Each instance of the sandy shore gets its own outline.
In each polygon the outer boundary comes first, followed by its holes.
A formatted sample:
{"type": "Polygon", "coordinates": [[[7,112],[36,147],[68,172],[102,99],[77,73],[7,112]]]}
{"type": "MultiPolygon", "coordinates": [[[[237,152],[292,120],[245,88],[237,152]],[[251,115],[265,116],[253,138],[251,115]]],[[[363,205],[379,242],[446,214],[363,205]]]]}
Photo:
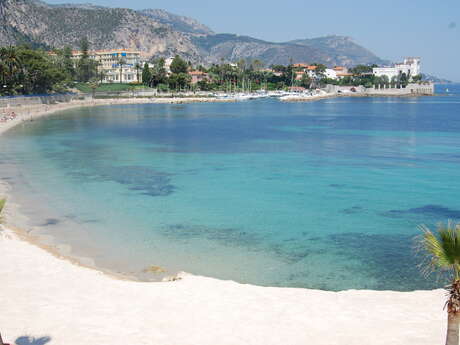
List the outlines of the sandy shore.
{"type": "MultiPolygon", "coordinates": [[[[445,338],[444,290],[405,292],[354,290],[339,292],[329,292],[305,289],[259,287],[181,273],[181,280],[159,283],[147,283],[122,280],[76,264],[58,257],[51,252],[24,240],[12,230],[0,227],[0,275],[2,279],[0,298],[0,331],[5,341],[20,344],[113,344],[118,343],[172,345],[234,345],[238,344],[271,345],[321,344],[334,345],[412,344],[423,345],[441,344],[445,338]],[[36,338],[47,337],[33,343],[23,341],[28,336],[36,338]]],[[[93,105],[79,101],[71,103],[18,111],[18,118],[0,125],[0,133],[23,121],[74,107],[93,105]]],[[[99,100],[94,105],[123,103],[129,100],[99,100]]]]}

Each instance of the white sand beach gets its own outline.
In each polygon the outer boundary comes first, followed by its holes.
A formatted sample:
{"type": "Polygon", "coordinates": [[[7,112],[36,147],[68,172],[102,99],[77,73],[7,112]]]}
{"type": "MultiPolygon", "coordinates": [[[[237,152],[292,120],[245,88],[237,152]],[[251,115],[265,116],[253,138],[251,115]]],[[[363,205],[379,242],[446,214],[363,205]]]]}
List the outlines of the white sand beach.
{"type": "MultiPolygon", "coordinates": [[[[27,344],[20,337],[32,337],[39,340],[34,344],[102,344],[211,345],[235,345],[239,344],[270,345],[274,344],[349,345],[405,345],[409,344],[428,345],[443,343],[446,329],[446,315],[443,309],[445,299],[444,290],[404,292],[356,290],[333,292],[305,289],[261,287],[180,273],[181,280],[151,283],[123,280],[77,264],[37,245],[10,229],[0,226],[0,281],[0,332],[7,343],[27,344]]],[[[73,103],[41,107],[20,113],[17,119],[0,124],[0,133],[27,119],[78,106],[88,106],[92,103],[73,103]]],[[[113,104],[109,99],[94,104],[113,104]]],[[[7,205],[6,219],[9,214],[7,205]]]]}
{"type": "Polygon", "coordinates": [[[176,282],[144,283],[115,279],[100,272],[73,264],[27,242],[19,240],[13,232],[5,230],[0,235],[0,274],[2,278],[0,301],[1,308],[0,323],[3,336],[12,343],[21,336],[50,337],[49,344],[113,344],[117,343],[177,345],[291,344],[397,345],[418,344],[442,344],[445,328],[445,315],[442,309],[444,298],[444,291],[393,292],[359,291],[330,292],[303,289],[258,287],[185,274],[176,282]]]}

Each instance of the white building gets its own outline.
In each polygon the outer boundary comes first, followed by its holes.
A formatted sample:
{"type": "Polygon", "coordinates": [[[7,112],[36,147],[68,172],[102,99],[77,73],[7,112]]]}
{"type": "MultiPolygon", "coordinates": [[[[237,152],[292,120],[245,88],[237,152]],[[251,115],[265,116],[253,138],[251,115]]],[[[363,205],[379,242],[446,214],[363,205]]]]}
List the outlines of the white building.
{"type": "Polygon", "coordinates": [[[422,60],[418,57],[406,57],[403,63],[397,63],[390,67],[381,67],[373,68],[373,72],[374,76],[379,77],[386,76],[390,82],[398,78],[402,75],[405,74],[408,79],[410,79],[415,76],[421,73],[420,61],[422,60]]]}
{"type": "Polygon", "coordinates": [[[169,57],[165,59],[165,63],[164,66],[167,74],[170,74],[171,72],[170,67],[174,59],[174,57],[169,57]]]}
{"type": "Polygon", "coordinates": [[[325,77],[329,79],[337,79],[337,73],[334,69],[328,68],[327,68],[324,73],[325,77]]]}
{"type": "MultiPolygon", "coordinates": [[[[103,83],[130,83],[141,82],[141,77],[143,65],[141,59],[139,51],[120,49],[116,49],[112,50],[103,50],[89,51],[88,54],[89,58],[95,60],[98,64],[97,69],[103,83]]],[[[76,62],[82,55],[82,51],[72,51],[72,57],[76,62]]]]}

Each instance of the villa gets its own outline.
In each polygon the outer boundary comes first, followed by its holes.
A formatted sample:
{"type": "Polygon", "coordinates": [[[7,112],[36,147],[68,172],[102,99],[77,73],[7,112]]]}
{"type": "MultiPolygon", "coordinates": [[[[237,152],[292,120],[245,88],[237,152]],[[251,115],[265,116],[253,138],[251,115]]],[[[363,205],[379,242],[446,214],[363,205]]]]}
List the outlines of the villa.
{"type": "Polygon", "coordinates": [[[196,70],[198,71],[191,71],[187,73],[192,77],[191,82],[192,85],[197,84],[197,83],[202,81],[209,80],[209,76],[207,73],[200,71],[196,70]]]}
{"type": "MultiPolygon", "coordinates": [[[[140,53],[139,51],[120,49],[114,49],[112,50],[97,50],[88,52],[89,58],[95,60],[98,64],[98,72],[101,76],[100,80],[103,83],[120,83],[118,82],[126,83],[141,82],[141,75],[142,63],[140,53]]],[[[74,61],[80,59],[83,53],[80,51],[73,51],[72,54],[74,61]]]]}
{"type": "Polygon", "coordinates": [[[412,77],[420,75],[421,71],[421,59],[418,57],[406,57],[403,63],[397,63],[392,66],[386,67],[379,67],[373,68],[373,75],[377,77],[383,77],[383,76],[387,77],[389,81],[395,80],[404,74],[409,80],[412,77]]]}

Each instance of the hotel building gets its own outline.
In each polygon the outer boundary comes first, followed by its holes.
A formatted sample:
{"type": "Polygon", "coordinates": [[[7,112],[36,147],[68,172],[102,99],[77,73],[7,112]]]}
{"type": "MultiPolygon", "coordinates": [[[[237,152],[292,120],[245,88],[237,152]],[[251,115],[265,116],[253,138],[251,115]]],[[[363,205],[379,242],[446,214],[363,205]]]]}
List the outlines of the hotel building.
{"type": "MultiPolygon", "coordinates": [[[[112,50],[97,50],[88,52],[89,58],[95,60],[98,64],[98,74],[103,78],[100,78],[103,83],[130,83],[141,82],[142,69],[143,67],[139,51],[119,49],[112,50]]],[[[82,51],[73,51],[72,54],[74,60],[78,60],[82,55],[82,51]]]]}

